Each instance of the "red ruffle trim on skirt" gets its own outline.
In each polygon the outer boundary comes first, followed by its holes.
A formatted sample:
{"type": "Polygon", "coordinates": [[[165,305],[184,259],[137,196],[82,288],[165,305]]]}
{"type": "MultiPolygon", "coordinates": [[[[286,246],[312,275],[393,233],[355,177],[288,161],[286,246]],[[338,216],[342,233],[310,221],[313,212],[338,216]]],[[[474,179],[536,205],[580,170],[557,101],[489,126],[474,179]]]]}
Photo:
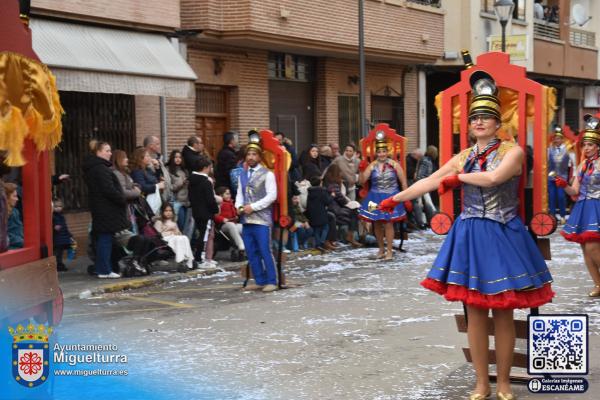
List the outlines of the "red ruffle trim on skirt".
{"type": "Polygon", "coordinates": [[[450,284],[450,285],[441,282],[430,278],[427,278],[421,282],[422,286],[439,294],[444,296],[447,301],[462,301],[468,305],[480,308],[503,309],[530,308],[538,307],[551,301],[555,294],[552,290],[550,282],[538,289],[518,291],[511,290],[492,295],[483,294],[475,290],[470,290],[463,286],[450,284]]]}
{"type": "Polygon", "coordinates": [[[600,241],[600,232],[588,231],[580,233],[573,233],[569,234],[562,231],[560,233],[566,240],[579,243],[583,243],[595,241],[600,241]]]}

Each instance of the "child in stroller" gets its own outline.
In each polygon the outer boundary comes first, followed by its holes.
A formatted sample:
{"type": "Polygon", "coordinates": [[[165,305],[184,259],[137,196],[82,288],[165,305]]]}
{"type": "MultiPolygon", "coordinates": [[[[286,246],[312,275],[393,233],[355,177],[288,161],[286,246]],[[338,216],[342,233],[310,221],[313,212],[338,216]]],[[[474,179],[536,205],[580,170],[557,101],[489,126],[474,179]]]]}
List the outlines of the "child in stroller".
{"type": "Polygon", "coordinates": [[[189,269],[193,269],[194,258],[188,237],[182,234],[175,220],[175,216],[173,208],[170,203],[164,203],[161,208],[161,214],[159,219],[157,219],[153,226],[156,231],[159,232],[165,242],[166,241],[170,248],[174,251],[177,263],[185,263],[189,269]]]}
{"type": "MultiPolygon", "coordinates": [[[[154,227],[152,221],[153,213],[143,197],[139,197],[131,206],[135,216],[139,235],[135,235],[130,231],[126,230],[117,233],[113,238],[112,264],[114,272],[120,273],[126,277],[133,276],[137,274],[149,274],[156,269],[159,261],[166,261],[175,260],[175,254],[154,227]]],[[[90,236],[88,254],[90,259],[94,260],[95,249],[93,247],[94,241],[90,236]]],[[[178,263],[177,272],[184,272],[189,269],[186,263],[178,263]]],[[[88,274],[95,275],[94,265],[89,265],[88,274]]]]}

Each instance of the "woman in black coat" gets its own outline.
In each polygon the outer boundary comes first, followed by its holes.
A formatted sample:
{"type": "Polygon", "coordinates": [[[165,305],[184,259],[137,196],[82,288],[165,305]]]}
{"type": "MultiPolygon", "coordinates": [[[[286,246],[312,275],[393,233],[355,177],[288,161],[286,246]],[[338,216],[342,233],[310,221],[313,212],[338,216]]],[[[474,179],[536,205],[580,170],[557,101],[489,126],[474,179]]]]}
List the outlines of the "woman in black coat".
{"type": "Polygon", "coordinates": [[[110,144],[94,140],[89,144],[93,154],[85,159],[83,163],[84,178],[88,188],[88,194],[89,206],[92,218],[92,233],[96,239],[95,267],[99,278],[120,278],[119,274],[112,272],[111,262],[112,240],[115,233],[127,229],[130,225],[126,215],[127,204],[124,192],[117,178],[112,171],[110,159],[112,154],[110,144]]]}
{"type": "Polygon", "coordinates": [[[333,248],[326,245],[326,241],[329,228],[329,217],[327,207],[333,202],[332,198],[324,187],[321,186],[321,179],[315,176],[311,178],[310,182],[312,186],[308,188],[307,208],[305,213],[308,217],[310,226],[313,228],[315,237],[315,245],[318,250],[332,250],[333,248]]]}
{"type": "Polygon", "coordinates": [[[302,169],[303,174],[303,178],[310,181],[313,176],[321,177],[324,169],[323,166],[323,161],[320,156],[318,146],[315,144],[311,144],[307,151],[303,152],[300,157],[300,162],[302,169]]]}

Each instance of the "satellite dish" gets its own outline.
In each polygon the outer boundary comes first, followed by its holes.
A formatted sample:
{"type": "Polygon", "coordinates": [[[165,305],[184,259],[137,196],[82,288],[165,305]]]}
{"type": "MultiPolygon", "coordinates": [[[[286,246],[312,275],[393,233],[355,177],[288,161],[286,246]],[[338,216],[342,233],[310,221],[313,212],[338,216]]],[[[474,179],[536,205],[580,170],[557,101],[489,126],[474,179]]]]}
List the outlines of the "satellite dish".
{"type": "Polygon", "coordinates": [[[587,16],[587,11],[581,4],[577,3],[573,5],[572,9],[571,14],[574,20],[577,25],[582,26],[591,18],[587,16]]]}

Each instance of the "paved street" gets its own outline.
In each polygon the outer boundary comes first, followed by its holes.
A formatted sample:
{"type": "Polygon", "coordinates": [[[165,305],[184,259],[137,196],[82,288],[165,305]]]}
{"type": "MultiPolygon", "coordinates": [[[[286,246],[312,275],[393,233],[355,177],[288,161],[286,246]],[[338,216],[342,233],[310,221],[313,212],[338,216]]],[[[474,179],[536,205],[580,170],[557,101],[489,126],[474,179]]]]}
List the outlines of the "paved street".
{"type": "MultiPolygon", "coordinates": [[[[387,263],[368,259],[375,249],[349,250],[321,256],[303,256],[287,264],[288,280],[299,287],[270,294],[240,291],[241,280],[235,272],[224,272],[208,277],[189,278],[143,289],[67,301],[60,339],[64,342],[81,340],[81,333],[93,342],[115,342],[131,356],[130,367],[144,359],[144,372],[152,382],[168,371],[170,383],[191,393],[204,393],[209,390],[219,398],[244,399],[463,399],[472,379],[472,368],[465,362],[461,349],[466,346],[466,336],[456,331],[453,315],[462,311],[460,304],[446,302],[421,288],[419,283],[435,256],[442,238],[428,234],[413,234],[406,246],[408,252],[387,263]]],[[[590,313],[591,355],[600,347],[600,304],[587,298],[585,294],[589,286],[578,248],[556,235],[552,238],[553,259],[550,264],[555,280],[556,301],[542,309],[543,313],[590,313]]],[[[519,398],[570,398],[529,394],[525,386],[514,386],[519,398]]],[[[592,356],[590,382],[598,382],[598,361],[592,356]]],[[[592,399],[589,393],[571,398],[592,399]]],[[[526,318],[525,312],[517,312],[518,318],[526,318]]]]}

